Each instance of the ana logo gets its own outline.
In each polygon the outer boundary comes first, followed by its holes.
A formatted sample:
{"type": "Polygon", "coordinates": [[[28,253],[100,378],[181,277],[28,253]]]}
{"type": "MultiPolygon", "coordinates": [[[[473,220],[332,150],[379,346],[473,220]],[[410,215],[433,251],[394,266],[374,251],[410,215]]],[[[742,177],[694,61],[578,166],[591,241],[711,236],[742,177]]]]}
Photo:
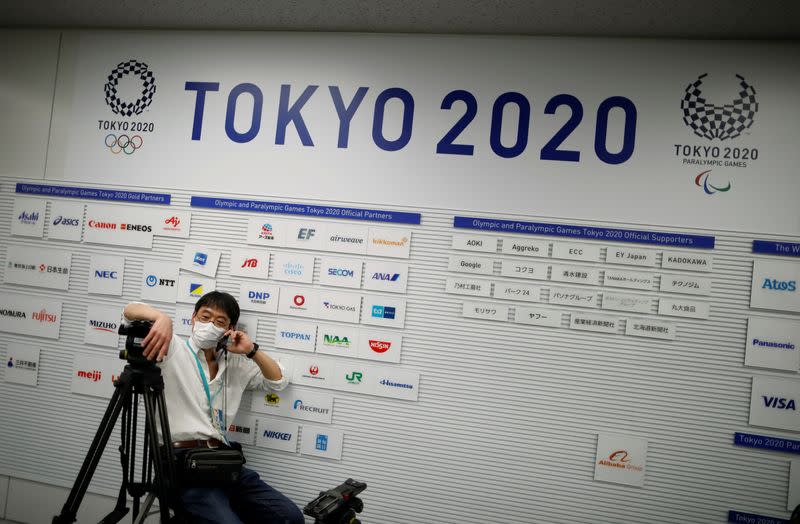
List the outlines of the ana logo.
{"type": "Polygon", "coordinates": [[[179,225],[181,222],[178,216],[173,216],[171,217],[166,219],[165,222],[165,226],[170,226],[164,229],[175,230],[179,229],[179,225]]]}
{"type": "Polygon", "coordinates": [[[270,393],[265,395],[264,399],[266,404],[271,406],[275,406],[279,405],[280,401],[280,396],[274,393],[270,393]]]}
{"type": "Polygon", "coordinates": [[[371,350],[377,353],[384,353],[389,350],[391,346],[391,342],[388,342],[376,340],[369,340],[369,346],[371,350]]]}
{"type": "Polygon", "coordinates": [[[752,126],[758,107],[754,88],[747,83],[742,76],[737,74],[740,90],[737,97],[730,104],[716,105],[709,103],[702,95],[701,87],[707,73],[699,76],[697,80],[686,87],[685,94],[681,103],[684,123],[693,130],[695,135],[710,140],[716,139],[725,140],[738,137],[745,130],[752,126]]]}
{"type": "Polygon", "coordinates": [[[345,377],[348,382],[349,383],[356,384],[361,383],[363,375],[361,372],[354,371],[350,374],[346,374],[345,377]]]}
{"type": "Polygon", "coordinates": [[[316,450],[322,451],[326,451],[328,446],[328,436],[324,434],[316,434],[315,446],[316,450]]]}
{"type": "Polygon", "coordinates": [[[95,382],[99,381],[102,377],[102,372],[98,370],[91,371],[78,371],[76,375],[80,378],[84,378],[95,382]]]}
{"type": "Polygon", "coordinates": [[[395,318],[396,311],[396,307],[384,306],[372,306],[372,317],[376,318],[393,319],[395,318]]]}
{"type": "Polygon", "coordinates": [[[32,225],[38,222],[40,216],[38,212],[34,212],[30,213],[23,211],[18,217],[19,222],[23,224],[32,225]]]}
{"type": "Polygon", "coordinates": [[[196,252],[194,256],[194,261],[192,262],[196,265],[203,266],[206,266],[208,254],[201,252],[196,252]]]}
{"type": "Polygon", "coordinates": [[[152,102],[156,89],[154,76],[145,63],[134,60],[118,63],[116,68],[112,70],[104,87],[106,103],[114,114],[127,117],[141,114],[152,102]],[[134,75],[142,82],[141,91],[141,96],[132,102],[127,102],[118,97],[118,88],[120,80],[129,75],[134,75]]]}
{"type": "Polygon", "coordinates": [[[301,228],[298,232],[298,237],[296,237],[300,240],[309,240],[314,236],[316,231],[315,229],[301,228]]]}
{"type": "Polygon", "coordinates": [[[349,269],[329,268],[328,271],[328,275],[331,276],[350,277],[354,277],[354,271],[349,269]]]}
{"type": "Polygon", "coordinates": [[[396,273],[393,274],[389,273],[374,273],[372,277],[373,280],[385,281],[396,282],[400,278],[400,274],[396,273]]]}
{"type": "Polygon", "coordinates": [[[695,177],[695,185],[702,188],[706,194],[710,195],[714,194],[718,192],[726,192],[730,190],[732,186],[730,180],[725,187],[718,187],[711,184],[708,181],[711,170],[707,170],[702,172],[695,177]]]}
{"type": "Polygon", "coordinates": [[[780,397],[764,396],[766,395],[762,396],[765,406],[771,408],[785,410],[789,410],[796,411],[795,401],[792,399],[788,399],[780,397]]]}
{"type": "Polygon", "coordinates": [[[59,215],[53,220],[52,225],[57,226],[59,225],[64,226],[79,226],[81,221],[77,218],[69,218],[59,215]]]}
{"type": "Polygon", "coordinates": [[[258,265],[258,260],[255,258],[251,258],[244,260],[244,261],[241,266],[241,268],[256,268],[258,265]]]}
{"type": "Polygon", "coordinates": [[[797,284],[795,280],[789,281],[782,281],[775,279],[771,279],[767,278],[762,285],[762,289],[767,289],[779,291],[784,291],[795,292],[797,289],[797,284]]]}
{"type": "Polygon", "coordinates": [[[346,348],[350,347],[351,343],[347,337],[341,337],[334,335],[333,336],[325,334],[323,338],[325,345],[346,348]]]}
{"type": "Polygon", "coordinates": [[[313,376],[317,376],[319,372],[319,370],[318,366],[314,365],[311,365],[309,369],[309,373],[313,376]]]}
{"type": "Polygon", "coordinates": [[[258,239],[274,240],[274,235],[272,226],[268,223],[264,223],[261,228],[258,239]]]}
{"type": "Polygon", "coordinates": [[[95,330],[113,333],[116,333],[117,327],[117,323],[101,321],[90,319],[89,323],[91,327],[95,330]]]}
{"type": "Polygon", "coordinates": [[[153,287],[157,285],[158,283],[158,278],[154,275],[148,275],[146,278],[145,282],[148,287],[153,287]]]}
{"type": "Polygon", "coordinates": [[[300,307],[304,305],[305,301],[305,297],[302,295],[295,295],[293,299],[294,305],[298,307],[300,307]]]}
{"type": "Polygon", "coordinates": [[[112,279],[116,280],[118,278],[118,274],[116,271],[100,270],[96,270],[95,273],[95,278],[112,279]]]}
{"type": "Polygon", "coordinates": [[[203,286],[202,284],[190,283],[190,287],[189,291],[190,295],[195,296],[201,296],[204,294],[203,290],[203,286]]]}

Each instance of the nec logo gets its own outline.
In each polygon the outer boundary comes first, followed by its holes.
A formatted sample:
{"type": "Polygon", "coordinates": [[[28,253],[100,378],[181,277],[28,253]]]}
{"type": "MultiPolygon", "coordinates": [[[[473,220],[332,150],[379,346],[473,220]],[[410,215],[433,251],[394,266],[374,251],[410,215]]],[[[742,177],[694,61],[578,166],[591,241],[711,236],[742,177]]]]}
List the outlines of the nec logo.
{"type": "Polygon", "coordinates": [[[372,306],[372,317],[377,318],[391,319],[395,319],[396,309],[395,307],[385,306],[372,306]]]}
{"type": "Polygon", "coordinates": [[[797,290],[797,285],[795,280],[789,281],[780,281],[776,279],[768,279],[767,277],[762,285],[762,289],[767,289],[781,291],[788,291],[793,292],[797,290]]]}
{"type": "Polygon", "coordinates": [[[302,228],[300,229],[299,229],[297,238],[300,240],[309,240],[315,235],[316,229],[302,228]]]}
{"type": "Polygon", "coordinates": [[[770,408],[796,411],[795,402],[793,399],[788,399],[780,397],[775,397],[763,395],[762,397],[764,401],[765,406],[770,408]]]}
{"type": "Polygon", "coordinates": [[[117,279],[119,274],[115,271],[106,271],[96,270],[95,273],[95,278],[112,279],[117,279]]]}
{"type": "Polygon", "coordinates": [[[398,273],[390,274],[392,273],[374,273],[372,277],[373,280],[397,282],[401,275],[398,273]]]}

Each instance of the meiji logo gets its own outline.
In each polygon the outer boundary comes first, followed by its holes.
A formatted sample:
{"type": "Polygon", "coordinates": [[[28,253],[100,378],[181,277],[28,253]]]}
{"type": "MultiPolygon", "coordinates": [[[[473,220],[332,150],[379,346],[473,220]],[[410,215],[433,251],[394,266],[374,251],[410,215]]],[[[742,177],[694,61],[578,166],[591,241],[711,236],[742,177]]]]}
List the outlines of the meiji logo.
{"type": "Polygon", "coordinates": [[[102,372],[98,370],[91,371],[77,371],[77,377],[86,379],[90,380],[94,382],[101,380],[102,376],[102,372]]]}
{"type": "Polygon", "coordinates": [[[271,296],[270,292],[252,291],[248,291],[248,297],[251,302],[261,304],[266,304],[271,296]]]}
{"type": "Polygon", "coordinates": [[[290,331],[280,331],[280,336],[285,339],[293,340],[310,341],[311,339],[311,335],[307,333],[294,332],[290,331]]]}
{"type": "Polygon", "coordinates": [[[127,231],[146,232],[144,233],[152,232],[152,226],[150,225],[138,224],[120,223],[120,231],[127,231]]]}
{"type": "Polygon", "coordinates": [[[98,229],[107,229],[114,230],[118,228],[116,223],[96,221],[94,220],[89,220],[88,227],[98,229]]]}
{"type": "Polygon", "coordinates": [[[166,230],[178,230],[181,222],[179,218],[180,217],[174,216],[171,217],[166,219],[165,222],[165,226],[169,226],[164,228],[166,230]]]}
{"type": "Polygon", "coordinates": [[[351,344],[349,338],[345,336],[340,338],[339,336],[333,335],[333,336],[325,334],[323,338],[325,345],[345,348],[349,348],[351,344]]]}
{"type": "Polygon", "coordinates": [[[327,408],[321,408],[316,406],[312,406],[305,404],[300,399],[296,399],[293,405],[293,409],[297,411],[302,411],[321,414],[327,414],[330,410],[327,408]]]}
{"type": "Polygon", "coordinates": [[[268,223],[264,223],[261,228],[258,239],[274,240],[274,236],[273,227],[268,223]]]}
{"type": "Polygon", "coordinates": [[[293,435],[290,433],[279,432],[271,430],[266,430],[262,433],[264,437],[267,438],[286,441],[290,441],[293,435]]]}
{"type": "Polygon", "coordinates": [[[202,284],[192,283],[190,283],[190,287],[189,291],[190,295],[195,296],[202,296],[204,293],[202,284]]]}
{"type": "Polygon", "coordinates": [[[794,399],[788,399],[781,397],[774,397],[770,396],[762,395],[763,400],[766,407],[771,408],[785,410],[789,410],[796,411],[796,407],[794,399]]]}
{"type": "Polygon", "coordinates": [[[314,229],[305,228],[301,228],[298,232],[298,237],[296,237],[300,240],[310,240],[315,234],[316,230],[314,229]]]}
{"type": "Polygon", "coordinates": [[[251,432],[251,428],[244,426],[240,426],[233,424],[231,424],[228,429],[229,432],[232,432],[244,434],[250,434],[251,432]]]}
{"type": "Polygon", "coordinates": [[[376,340],[369,340],[369,346],[371,350],[377,353],[384,353],[389,350],[391,346],[391,342],[388,342],[376,340]]]}
{"type": "Polygon", "coordinates": [[[285,275],[292,276],[302,276],[304,273],[305,266],[301,263],[286,262],[283,266],[283,271],[285,275]]]}
{"type": "Polygon", "coordinates": [[[57,226],[57,225],[68,226],[79,226],[81,221],[77,218],[70,218],[59,215],[53,220],[52,225],[57,226]]]}
{"type": "Polygon", "coordinates": [[[195,265],[204,266],[206,265],[208,256],[206,253],[200,252],[196,252],[194,256],[194,258],[193,262],[195,265]]]}
{"type": "Polygon", "coordinates": [[[372,317],[376,318],[393,319],[395,318],[396,311],[396,307],[384,306],[372,306],[372,317]]]}
{"type": "Polygon", "coordinates": [[[30,213],[23,211],[18,217],[19,222],[30,225],[37,223],[39,219],[39,213],[37,212],[30,213]]]}
{"type": "Polygon", "coordinates": [[[331,276],[350,277],[354,277],[354,271],[349,269],[333,268],[328,268],[328,275],[331,276]]]}
{"type": "Polygon", "coordinates": [[[403,237],[403,238],[399,240],[395,240],[382,238],[373,238],[372,243],[376,245],[390,246],[393,247],[403,247],[407,244],[409,239],[407,237],[403,237]]]}
{"type": "Polygon", "coordinates": [[[53,323],[57,321],[57,315],[48,313],[45,309],[40,310],[42,311],[37,312],[33,312],[32,318],[40,322],[53,323]]]}
{"type": "Polygon", "coordinates": [[[401,275],[398,273],[390,274],[392,273],[374,273],[372,277],[373,280],[397,282],[401,275]]]}
{"type": "Polygon", "coordinates": [[[244,261],[241,266],[241,268],[256,268],[258,265],[258,260],[255,258],[251,258],[244,260],[244,261]]]}
{"type": "Polygon", "coordinates": [[[412,384],[408,384],[395,382],[389,379],[383,379],[378,383],[384,386],[389,387],[404,389],[414,389],[414,386],[412,384]]]}
{"type": "Polygon", "coordinates": [[[90,326],[95,330],[113,333],[116,333],[117,328],[117,324],[113,322],[109,322],[101,321],[90,319],[89,322],[90,326]]]}
{"type": "Polygon", "coordinates": [[[350,383],[356,384],[361,383],[363,376],[363,372],[353,371],[352,373],[348,374],[345,375],[345,378],[349,384],[350,383]]]}
{"type": "Polygon", "coordinates": [[[95,270],[95,278],[112,279],[117,279],[119,274],[115,271],[101,270],[95,270]]]}
{"type": "Polygon", "coordinates": [[[776,279],[772,279],[766,278],[762,285],[762,289],[767,289],[779,291],[786,291],[793,292],[797,290],[797,285],[795,280],[789,281],[781,281],[776,279]]]}

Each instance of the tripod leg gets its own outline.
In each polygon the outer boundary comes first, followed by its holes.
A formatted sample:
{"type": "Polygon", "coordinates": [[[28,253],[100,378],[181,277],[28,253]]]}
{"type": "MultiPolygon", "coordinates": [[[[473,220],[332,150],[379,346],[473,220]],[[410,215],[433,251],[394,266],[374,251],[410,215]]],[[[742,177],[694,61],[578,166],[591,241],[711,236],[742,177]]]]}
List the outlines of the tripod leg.
{"type": "Polygon", "coordinates": [[[72,523],[76,521],[77,512],[99,461],[122,408],[131,398],[131,383],[118,381],[111,399],[74,484],[60,514],[53,519],[53,524],[72,523]]]}
{"type": "MultiPolygon", "coordinates": [[[[160,390],[154,390],[148,385],[143,392],[145,403],[147,432],[146,439],[149,443],[149,449],[154,471],[154,489],[159,502],[159,507],[162,523],[166,523],[169,519],[169,492],[173,485],[173,478],[164,476],[171,473],[171,458],[167,455],[165,464],[165,457],[159,448],[159,440],[157,422],[161,421],[163,412],[157,409],[163,406],[163,398],[160,390]]],[[[166,438],[169,434],[162,431],[162,435],[166,438]]],[[[165,442],[166,447],[172,444],[165,442]]]]}

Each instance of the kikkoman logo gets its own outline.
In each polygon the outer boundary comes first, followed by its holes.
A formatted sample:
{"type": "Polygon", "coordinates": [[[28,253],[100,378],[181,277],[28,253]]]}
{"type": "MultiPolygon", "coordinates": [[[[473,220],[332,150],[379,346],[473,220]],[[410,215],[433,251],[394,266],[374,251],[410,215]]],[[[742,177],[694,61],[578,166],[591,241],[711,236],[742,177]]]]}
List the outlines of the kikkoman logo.
{"type": "Polygon", "coordinates": [[[758,106],[755,95],[755,89],[747,83],[743,77],[737,74],[740,90],[737,97],[730,104],[718,105],[710,103],[703,97],[701,87],[708,73],[699,76],[695,82],[691,83],[686,87],[684,96],[681,102],[684,123],[693,130],[695,135],[710,140],[716,139],[723,140],[736,138],[744,131],[752,126],[758,106]]]}

